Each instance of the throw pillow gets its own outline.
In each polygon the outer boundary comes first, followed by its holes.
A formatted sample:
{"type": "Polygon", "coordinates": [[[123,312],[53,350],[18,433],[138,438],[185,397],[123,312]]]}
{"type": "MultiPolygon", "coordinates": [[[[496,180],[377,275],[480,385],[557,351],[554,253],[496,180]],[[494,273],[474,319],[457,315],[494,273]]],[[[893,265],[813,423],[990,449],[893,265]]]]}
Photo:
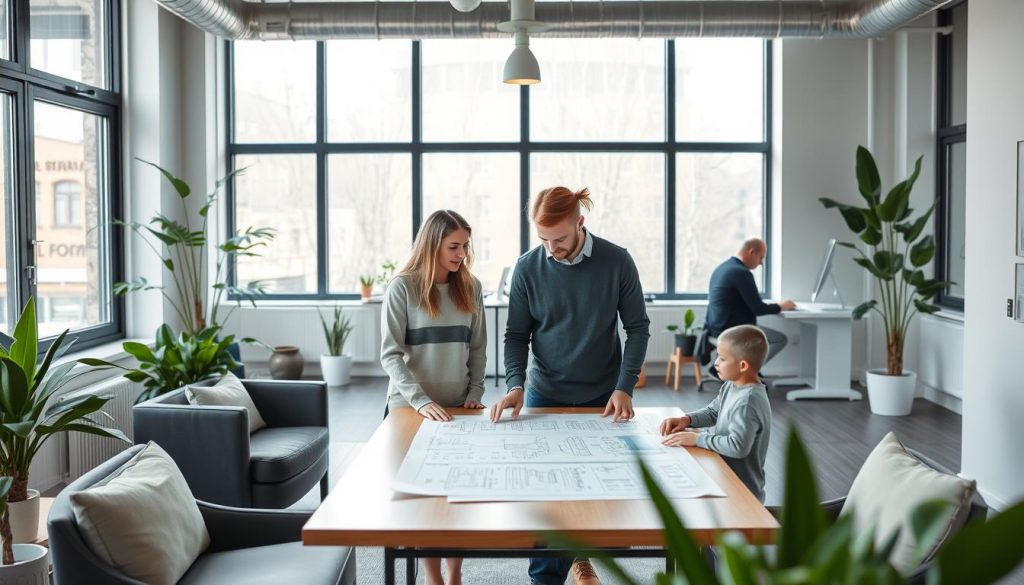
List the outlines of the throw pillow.
{"type": "Polygon", "coordinates": [[[927,501],[937,499],[950,502],[954,509],[943,534],[921,562],[929,561],[938,551],[939,546],[952,534],[959,530],[965,522],[976,487],[975,482],[933,469],[909,454],[891,431],[872,451],[856,476],[840,514],[854,514],[854,530],[859,533],[873,528],[875,541],[879,545],[899,529],[900,535],[890,558],[892,565],[904,575],[914,570],[916,543],[910,527],[910,515],[916,506],[927,501]]]}
{"type": "Polygon", "coordinates": [[[176,583],[209,545],[209,534],[192,493],[180,471],[168,454],[155,443],[151,442],[134,457],[105,479],[85,490],[70,494],[69,499],[83,539],[100,559],[139,581],[159,585],[176,583]]]}
{"type": "Polygon", "coordinates": [[[244,407],[248,414],[249,434],[267,426],[241,381],[233,373],[227,373],[222,379],[212,386],[192,385],[187,385],[185,391],[188,402],[194,405],[219,406],[237,406],[244,407]]]}

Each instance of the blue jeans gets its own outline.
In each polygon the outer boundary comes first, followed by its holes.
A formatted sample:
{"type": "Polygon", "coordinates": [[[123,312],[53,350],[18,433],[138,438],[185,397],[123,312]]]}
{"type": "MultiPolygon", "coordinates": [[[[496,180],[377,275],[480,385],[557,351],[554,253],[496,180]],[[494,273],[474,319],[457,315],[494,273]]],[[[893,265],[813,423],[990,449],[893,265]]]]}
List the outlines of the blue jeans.
{"type": "MultiPolygon", "coordinates": [[[[529,558],[529,574],[532,583],[539,585],[563,585],[568,575],[572,565],[573,559],[569,558],[529,558]]],[[[606,406],[614,390],[593,400],[582,403],[568,403],[553,400],[532,389],[528,389],[526,393],[526,407],[602,407],[606,406]]]]}

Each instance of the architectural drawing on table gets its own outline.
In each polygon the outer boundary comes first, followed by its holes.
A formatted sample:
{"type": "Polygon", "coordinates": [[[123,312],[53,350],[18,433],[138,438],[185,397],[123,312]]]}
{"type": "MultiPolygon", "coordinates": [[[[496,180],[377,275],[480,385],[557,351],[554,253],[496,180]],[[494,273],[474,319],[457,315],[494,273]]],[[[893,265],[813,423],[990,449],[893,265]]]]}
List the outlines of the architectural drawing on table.
{"type": "Polygon", "coordinates": [[[516,437],[512,438],[505,438],[503,442],[504,449],[506,456],[516,460],[531,460],[546,457],[550,452],[550,448],[546,439],[542,437],[528,438],[530,437],[516,437]]]}
{"type": "Polygon", "coordinates": [[[615,422],[610,418],[602,418],[591,415],[579,415],[523,414],[516,420],[505,420],[495,424],[480,416],[456,416],[453,421],[445,423],[430,422],[425,424],[436,426],[435,434],[445,436],[462,435],[501,434],[572,433],[601,434],[656,435],[659,421],[640,417],[631,421],[615,422]]]}

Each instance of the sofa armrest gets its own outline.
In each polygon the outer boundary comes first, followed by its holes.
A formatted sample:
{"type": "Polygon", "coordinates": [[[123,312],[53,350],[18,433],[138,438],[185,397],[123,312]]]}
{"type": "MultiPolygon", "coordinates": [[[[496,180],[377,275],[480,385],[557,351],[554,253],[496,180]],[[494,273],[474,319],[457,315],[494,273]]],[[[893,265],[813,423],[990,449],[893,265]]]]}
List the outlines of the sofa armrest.
{"type": "Polygon", "coordinates": [[[133,407],[134,436],[137,443],[155,442],[171,456],[184,476],[197,499],[244,507],[251,505],[250,448],[247,415],[243,407],[175,405],[147,402],[133,407]]]}
{"type": "Polygon", "coordinates": [[[312,511],[246,509],[223,506],[202,501],[197,502],[210,536],[210,546],[207,552],[217,552],[300,541],[302,528],[312,515],[312,511]]]}
{"type": "Polygon", "coordinates": [[[247,379],[242,382],[260,413],[269,427],[317,426],[328,427],[328,396],[326,383],[322,381],[300,381],[258,380],[247,379]]]}
{"type": "Polygon", "coordinates": [[[845,505],[846,497],[841,497],[822,502],[821,507],[826,517],[826,521],[828,525],[834,524],[838,518],[843,507],[845,505]]]}

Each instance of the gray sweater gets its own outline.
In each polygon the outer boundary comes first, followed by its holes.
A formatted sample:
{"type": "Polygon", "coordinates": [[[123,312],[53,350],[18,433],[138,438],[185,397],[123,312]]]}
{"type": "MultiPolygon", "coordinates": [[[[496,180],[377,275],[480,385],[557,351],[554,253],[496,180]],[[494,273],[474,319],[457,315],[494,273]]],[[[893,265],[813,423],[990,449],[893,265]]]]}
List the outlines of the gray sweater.
{"type": "Polygon", "coordinates": [[[617,389],[631,395],[645,357],[649,334],[649,321],[636,265],[626,250],[594,235],[591,255],[575,265],[565,265],[547,256],[542,245],[520,257],[516,265],[510,294],[505,344],[506,381],[508,389],[526,385],[553,401],[568,405],[586,403],[617,389]],[[619,317],[626,332],[625,350],[621,346],[618,331],[619,317]],[[533,361],[527,374],[528,351],[532,351],[533,361]]]}
{"type": "Polygon", "coordinates": [[[382,333],[381,364],[390,378],[388,393],[388,408],[411,407],[418,409],[431,402],[448,407],[458,407],[468,400],[481,401],[484,391],[483,383],[486,360],[486,323],[480,282],[475,279],[477,311],[465,314],[456,307],[449,296],[447,283],[435,285],[440,293],[440,314],[432,319],[420,304],[418,294],[403,277],[395,277],[387,288],[382,313],[382,333]]]}
{"type": "Polygon", "coordinates": [[[715,399],[704,408],[689,414],[693,428],[710,427],[698,435],[697,446],[717,452],[754,495],[763,503],[765,496],[765,463],[769,444],[771,427],[771,409],[764,384],[756,384],[740,387],[735,386],[733,382],[726,382],[715,399]]]}

